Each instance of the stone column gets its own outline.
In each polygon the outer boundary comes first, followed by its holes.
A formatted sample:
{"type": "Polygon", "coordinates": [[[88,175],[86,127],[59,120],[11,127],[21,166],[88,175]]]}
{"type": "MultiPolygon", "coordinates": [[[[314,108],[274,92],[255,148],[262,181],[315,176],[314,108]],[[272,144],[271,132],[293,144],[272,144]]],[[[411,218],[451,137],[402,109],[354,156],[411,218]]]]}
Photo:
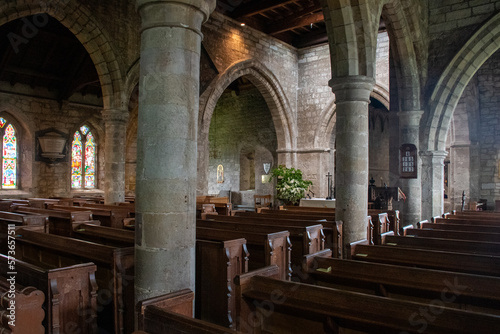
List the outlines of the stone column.
{"type": "Polygon", "coordinates": [[[450,147],[450,161],[448,173],[449,189],[448,194],[452,207],[449,209],[461,211],[462,193],[465,191],[466,196],[470,198],[471,194],[470,188],[471,170],[471,161],[470,157],[471,153],[471,142],[454,142],[450,147]]]}
{"type": "Polygon", "coordinates": [[[136,205],[135,288],[136,301],[186,288],[195,289],[195,214],[197,171],[197,141],[199,102],[199,77],[202,34],[201,27],[215,7],[216,0],[178,0],[172,1],[150,0],[137,0],[136,4],[142,20],[141,41],[137,157],[136,205]]]}
{"type": "MultiPolygon", "coordinates": [[[[401,220],[404,225],[415,224],[421,220],[421,196],[422,192],[421,171],[421,162],[418,156],[416,164],[417,168],[417,178],[408,179],[404,178],[400,180],[401,189],[405,194],[407,198],[403,206],[403,209],[401,213],[401,220]]],[[[403,111],[398,113],[400,129],[400,144],[415,144],[418,153],[419,143],[419,127],[421,116],[423,115],[423,111],[417,110],[419,111],[403,111]]],[[[400,162],[398,160],[398,167],[400,162]]]]}
{"type": "Polygon", "coordinates": [[[421,218],[429,220],[435,216],[439,216],[443,214],[444,188],[444,160],[447,155],[447,151],[425,151],[420,153],[422,160],[422,213],[421,218]]]}
{"type": "Polygon", "coordinates": [[[329,84],[336,96],[336,172],[335,176],[336,188],[336,220],[344,221],[344,244],[366,238],[367,229],[366,222],[368,202],[368,161],[369,153],[368,149],[369,141],[368,103],[374,83],[372,78],[361,76],[353,76],[339,79],[332,79],[329,84]]]}
{"type": "Polygon", "coordinates": [[[102,110],[102,115],[105,126],[105,192],[104,199],[106,204],[112,204],[118,202],[123,202],[125,197],[125,143],[127,122],[129,115],[127,111],[114,109],[102,110]]]}

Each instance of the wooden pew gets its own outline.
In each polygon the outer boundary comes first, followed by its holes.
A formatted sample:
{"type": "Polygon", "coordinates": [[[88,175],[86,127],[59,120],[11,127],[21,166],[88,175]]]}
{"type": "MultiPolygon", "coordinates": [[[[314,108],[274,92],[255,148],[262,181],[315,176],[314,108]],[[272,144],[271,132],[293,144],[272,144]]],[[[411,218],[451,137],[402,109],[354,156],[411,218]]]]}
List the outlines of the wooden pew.
{"type": "Polygon", "coordinates": [[[500,243],[484,242],[479,241],[459,240],[450,239],[415,237],[393,236],[385,236],[382,245],[412,248],[430,249],[464,253],[471,253],[487,255],[499,256],[500,252],[500,243]]]}
{"type": "Polygon", "coordinates": [[[48,216],[48,232],[54,234],[65,236],[71,236],[75,225],[84,222],[92,221],[95,224],[100,224],[100,221],[93,221],[92,214],[91,210],[83,211],[68,211],[49,209],[42,209],[24,206],[17,206],[13,208],[13,212],[20,213],[34,213],[48,216]]]}
{"type": "Polygon", "coordinates": [[[235,307],[234,282],[234,278],[238,275],[248,271],[248,266],[249,254],[246,248],[246,240],[242,238],[237,239],[220,241],[203,240],[197,239],[196,244],[196,298],[195,313],[197,318],[208,321],[230,328],[234,328],[235,307]]]}
{"type": "Polygon", "coordinates": [[[82,207],[73,206],[71,207],[59,205],[54,205],[48,208],[53,209],[69,211],[91,211],[94,219],[99,220],[103,226],[113,227],[118,228],[123,228],[123,220],[130,216],[130,211],[126,208],[121,207],[117,206],[112,206],[112,208],[103,206],[99,206],[96,204],[84,204],[84,206],[82,207]]]}
{"type": "Polygon", "coordinates": [[[43,292],[31,286],[25,287],[10,281],[5,277],[0,277],[0,333],[11,334],[42,334],[46,331],[42,324],[45,314],[42,305],[44,300],[44,296],[43,292]],[[15,304],[10,304],[12,300],[15,304]]]}
{"type": "MultiPolygon", "coordinates": [[[[227,219],[220,220],[216,218],[213,220],[197,220],[197,226],[209,228],[238,230],[252,232],[257,231],[263,233],[271,233],[283,231],[289,231],[292,245],[291,260],[293,265],[300,265],[301,258],[303,255],[315,253],[321,250],[325,249],[324,244],[324,237],[321,224],[306,226],[272,225],[269,223],[256,220],[246,221],[241,221],[238,219],[231,220],[227,219]]],[[[239,218],[237,217],[223,217],[226,218],[239,218]]],[[[213,216],[217,217],[221,216],[213,216]]]]}
{"type": "Polygon", "coordinates": [[[284,223],[291,221],[294,225],[297,221],[301,221],[304,223],[298,225],[305,226],[318,223],[323,224],[323,232],[325,236],[325,248],[329,248],[336,251],[333,252],[333,256],[337,258],[343,258],[343,222],[339,221],[335,221],[334,216],[326,217],[319,215],[313,215],[309,216],[305,215],[281,215],[280,212],[288,212],[284,210],[262,210],[267,212],[266,213],[244,212],[240,212],[236,214],[237,217],[241,217],[259,219],[264,219],[272,222],[277,221],[284,221],[284,223]]]}
{"type": "Polygon", "coordinates": [[[14,261],[16,273],[16,282],[26,286],[32,286],[44,293],[44,307],[46,316],[43,322],[47,333],[68,332],[77,328],[81,334],[92,334],[97,332],[96,311],[97,285],[95,278],[96,266],[92,263],[81,264],[51,269],[36,266],[20,260],[14,260],[0,253],[0,271],[5,273],[9,272],[9,265],[14,261]]]}
{"type": "Polygon", "coordinates": [[[495,219],[481,219],[459,218],[441,218],[437,217],[432,219],[433,224],[434,223],[451,223],[456,224],[477,225],[499,226],[500,226],[500,222],[495,219]]]}
{"type": "MultiPolygon", "coordinates": [[[[488,276],[473,275],[446,271],[415,268],[384,264],[359,261],[334,259],[330,257],[306,256],[303,263],[303,269],[306,274],[307,283],[392,298],[425,303],[429,304],[435,300],[441,300],[446,307],[458,308],[471,311],[500,314],[500,278],[488,276]]],[[[395,238],[404,238],[396,235],[395,238]]]]}
{"type": "Polygon", "coordinates": [[[494,256],[475,254],[447,252],[443,251],[430,250],[385,246],[372,246],[357,244],[352,249],[351,258],[356,260],[383,263],[422,268],[451,271],[482,275],[500,276],[500,257],[494,256]]]}
{"type": "Polygon", "coordinates": [[[36,214],[20,213],[6,212],[0,211],[0,253],[7,254],[8,250],[8,246],[9,234],[12,239],[13,234],[15,235],[16,231],[24,227],[28,227],[41,230],[42,231],[47,231],[48,225],[48,216],[36,214]]]}
{"type": "Polygon", "coordinates": [[[99,289],[98,288],[97,322],[99,327],[106,331],[118,334],[124,334],[132,332],[134,328],[134,247],[117,248],[61,236],[31,231],[22,229],[16,239],[16,258],[44,268],[56,268],[89,262],[97,264],[96,279],[99,289]]]}
{"type": "MultiPolygon", "coordinates": [[[[234,303],[234,294],[230,294],[232,290],[230,283],[237,274],[248,271],[248,259],[249,255],[246,246],[246,240],[239,234],[229,235],[219,234],[217,238],[215,234],[210,234],[210,240],[202,232],[197,236],[196,247],[196,255],[197,315],[203,319],[221,324],[225,326],[231,326],[234,303]],[[213,300],[219,300],[215,306],[213,300]],[[227,303],[224,298],[228,299],[227,303]]],[[[134,245],[135,232],[129,230],[82,224],[74,230],[74,237],[114,247],[130,247],[134,245]]],[[[280,240],[276,237],[272,242],[276,244],[280,240]]],[[[278,248],[275,253],[278,255],[278,248]]]]}
{"type": "Polygon", "coordinates": [[[341,333],[353,330],[357,333],[415,333],[419,332],[434,333],[497,333],[500,329],[500,317],[495,315],[472,312],[427,304],[394,299],[294,282],[282,281],[271,277],[257,276],[262,272],[256,271],[241,275],[236,281],[239,304],[238,329],[245,333],[341,333]],[[423,318],[422,311],[432,314],[432,318],[423,318]]]}
{"type": "Polygon", "coordinates": [[[236,331],[205,321],[193,318],[192,315],[194,294],[189,288],[164,295],[140,301],[137,308],[139,316],[138,327],[140,331],[132,333],[135,334],[162,334],[166,333],[173,334],[239,334],[240,332],[236,331]]]}
{"type": "Polygon", "coordinates": [[[246,245],[247,249],[251,255],[248,266],[250,270],[275,264],[280,270],[280,279],[286,280],[290,280],[292,271],[291,268],[291,244],[288,231],[284,231],[272,233],[265,233],[242,231],[241,230],[235,231],[233,230],[196,227],[196,235],[197,239],[224,241],[222,240],[242,238],[246,239],[246,245]]]}
{"type": "Polygon", "coordinates": [[[454,224],[450,221],[446,223],[419,223],[418,226],[422,229],[446,230],[464,231],[475,232],[491,233],[495,233],[500,234],[500,226],[486,225],[480,225],[458,224],[454,224]]]}
{"type": "Polygon", "coordinates": [[[135,232],[130,230],[101,226],[96,225],[92,224],[85,223],[79,224],[74,228],[72,235],[75,238],[92,242],[115,247],[133,247],[135,243],[135,232]]]}
{"type": "Polygon", "coordinates": [[[137,303],[138,325],[138,330],[144,330],[144,319],[146,308],[154,306],[162,310],[171,312],[189,317],[193,317],[193,308],[194,294],[189,288],[159,296],[148,298],[137,303]]]}
{"type": "Polygon", "coordinates": [[[407,229],[405,232],[407,236],[424,237],[448,239],[465,240],[475,241],[494,242],[500,242],[500,233],[471,232],[467,231],[444,230],[423,229],[407,229]]]}

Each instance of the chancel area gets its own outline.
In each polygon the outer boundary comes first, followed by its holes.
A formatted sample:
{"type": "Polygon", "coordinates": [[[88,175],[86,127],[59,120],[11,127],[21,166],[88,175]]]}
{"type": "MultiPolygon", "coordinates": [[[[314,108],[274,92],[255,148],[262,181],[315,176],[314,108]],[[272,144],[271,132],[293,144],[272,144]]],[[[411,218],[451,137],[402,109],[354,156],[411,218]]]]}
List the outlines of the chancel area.
{"type": "Polygon", "coordinates": [[[0,136],[1,146],[0,223],[1,333],[161,334],[166,333],[496,333],[500,332],[500,50],[500,1],[490,0],[346,0],[0,0],[0,136]]]}

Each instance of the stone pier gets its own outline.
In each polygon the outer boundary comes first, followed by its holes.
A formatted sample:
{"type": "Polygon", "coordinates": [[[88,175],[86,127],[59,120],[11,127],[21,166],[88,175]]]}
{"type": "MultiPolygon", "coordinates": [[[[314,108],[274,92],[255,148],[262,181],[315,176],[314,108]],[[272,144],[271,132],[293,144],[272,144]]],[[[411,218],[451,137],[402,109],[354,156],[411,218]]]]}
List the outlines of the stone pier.
{"type": "Polygon", "coordinates": [[[336,172],[335,176],[336,188],[336,220],[344,221],[344,245],[365,238],[367,233],[366,222],[368,202],[368,158],[369,132],[368,109],[370,94],[373,88],[374,80],[363,76],[352,76],[344,78],[330,80],[330,86],[336,97],[336,111],[337,115],[336,132],[336,172]]]}
{"type": "Polygon", "coordinates": [[[137,154],[136,209],[136,240],[135,295],[136,301],[189,287],[194,292],[195,284],[195,198],[197,175],[197,132],[199,101],[199,77],[202,34],[201,27],[215,7],[215,1],[187,0],[166,1],[136,0],[137,8],[142,19],[141,44],[137,154]]]}

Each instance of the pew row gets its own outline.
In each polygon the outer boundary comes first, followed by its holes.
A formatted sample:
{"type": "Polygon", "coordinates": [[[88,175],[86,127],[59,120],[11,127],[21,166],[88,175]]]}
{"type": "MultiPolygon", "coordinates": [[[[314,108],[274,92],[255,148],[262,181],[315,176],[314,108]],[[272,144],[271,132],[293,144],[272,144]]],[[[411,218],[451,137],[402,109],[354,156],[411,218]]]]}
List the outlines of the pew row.
{"type": "MultiPolygon", "coordinates": [[[[73,328],[78,328],[81,334],[97,333],[96,310],[97,284],[95,278],[96,266],[92,263],[81,264],[51,269],[36,266],[23,261],[10,258],[14,262],[16,270],[16,282],[26,286],[32,286],[44,293],[44,308],[46,311],[46,316],[43,323],[46,329],[46,333],[57,333],[61,330],[64,332],[69,331],[73,328]]],[[[5,273],[9,271],[9,258],[0,253],[0,270],[5,273]]]]}
{"type": "Polygon", "coordinates": [[[500,257],[487,255],[464,253],[459,253],[431,250],[374,245],[355,244],[351,249],[351,258],[355,260],[374,262],[431,269],[451,271],[481,275],[500,276],[500,257]]]}
{"type": "Polygon", "coordinates": [[[486,242],[437,238],[394,236],[384,236],[383,245],[387,246],[409,248],[416,248],[425,249],[446,251],[450,252],[467,253],[479,254],[496,256],[500,256],[500,243],[486,242]]]}
{"type": "MultiPolygon", "coordinates": [[[[322,231],[323,226],[319,224],[308,226],[271,225],[271,223],[258,221],[259,220],[243,221],[238,220],[238,217],[229,217],[225,216],[223,220],[216,219],[204,220],[197,220],[197,226],[201,227],[239,231],[270,233],[280,232],[285,230],[289,232],[292,246],[291,257],[292,266],[296,265],[300,266],[301,259],[303,255],[314,253],[324,249],[325,239],[324,235],[322,231]],[[225,220],[228,218],[237,218],[232,220],[225,220]]],[[[221,217],[219,216],[211,216],[214,217],[221,217]]]]}
{"type": "Polygon", "coordinates": [[[441,300],[448,307],[457,308],[476,312],[493,313],[500,316],[500,277],[483,276],[437,270],[406,267],[386,264],[349,260],[341,260],[328,257],[312,256],[305,256],[303,264],[303,268],[307,283],[392,298],[425,303],[430,303],[434,300],[441,300]]]}
{"type": "Polygon", "coordinates": [[[324,287],[301,283],[277,280],[269,272],[262,275],[262,269],[239,276],[236,280],[237,294],[239,303],[237,329],[245,333],[342,333],[347,330],[353,330],[357,333],[417,333],[421,332],[432,333],[497,333],[500,329],[500,317],[492,314],[473,312],[439,306],[439,316],[433,316],[433,321],[426,320],[422,314],[422,309],[431,312],[436,311],[431,304],[413,302],[324,287]]]}
{"type": "Polygon", "coordinates": [[[33,231],[21,229],[16,239],[16,258],[40,267],[53,269],[83,263],[92,262],[97,265],[96,278],[98,287],[97,312],[97,324],[102,330],[118,334],[126,334],[132,332],[134,328],[134,247],[120,248],[112,247],[76,239],[33,231]]]}

